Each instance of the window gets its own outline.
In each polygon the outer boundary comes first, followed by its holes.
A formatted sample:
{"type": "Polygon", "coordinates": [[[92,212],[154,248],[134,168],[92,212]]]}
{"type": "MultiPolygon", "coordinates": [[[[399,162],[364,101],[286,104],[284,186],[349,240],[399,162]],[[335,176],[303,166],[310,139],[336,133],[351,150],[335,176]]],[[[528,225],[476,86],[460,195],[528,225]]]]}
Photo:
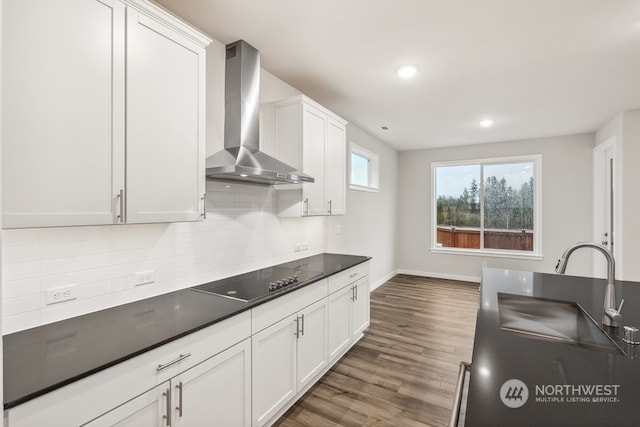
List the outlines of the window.
{"type": "Polygon", "coordinates": [[[453,252],[476,253],[510,256],[541,256],[541,238],[540,216],[541,209],[539,185],[540,181],[541,155],[495,159],[490,159],[445,163],[436,163],[432,164],[433,188],[433,249],[453,252]]]}
{"type": "Polygon", "coordinates": [[[350,146],[350,189],[357,190],[375,192],[379,191],[379,155],[364,148],[357,144],[352,142],[350,146]]]}

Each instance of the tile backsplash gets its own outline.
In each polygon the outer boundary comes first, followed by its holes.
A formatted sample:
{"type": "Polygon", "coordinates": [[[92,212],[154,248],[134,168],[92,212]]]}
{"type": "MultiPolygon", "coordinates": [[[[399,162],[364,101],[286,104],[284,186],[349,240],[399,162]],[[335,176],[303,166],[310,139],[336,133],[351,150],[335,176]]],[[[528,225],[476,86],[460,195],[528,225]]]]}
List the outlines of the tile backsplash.
{"type": "Polygon", "coordinates": [[[323,252],[324,238],[324,218],[279,218],[275,213],[273,187],[215,182],[207,182],[207,219],[199,222],[3,230],[2,242],[3,330],[5,334],[168,292],[298,258],[323,252]],[[71,286],[74,299],[47,305],[47,289],[66,288],[71,286]],[[153,283],[138,285],[138,274],[152,271],[153,283]],[[308,243],[308,250],[294,253],[294,245],[308,243]]]}

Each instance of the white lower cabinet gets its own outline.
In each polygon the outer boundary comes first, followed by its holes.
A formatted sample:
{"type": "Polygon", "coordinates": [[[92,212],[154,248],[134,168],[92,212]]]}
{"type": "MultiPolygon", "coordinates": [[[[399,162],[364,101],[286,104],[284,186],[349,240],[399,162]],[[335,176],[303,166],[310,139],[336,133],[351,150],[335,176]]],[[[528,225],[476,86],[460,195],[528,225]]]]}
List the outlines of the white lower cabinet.
{"type": "Polygon", "coordinates": [[[328,311],[329,315],[328,332],[328,337],[329,359],[332,362],[341,356],[362,336],[364,331],[369,325],[370,321],[369,302],[369,285],[368,276],[362,276],[357,280],[351,282],[335,291],[328,296],[328,311]]]}
{"type": "Polygon", "coordinates": [[[323,299],[281,320],[252,336],[252,382],[253,426],[264,426],[283,408],[292,400],[294,396],[314,379],[327,365],[327,300],[323,299]]]}
{"type": "Polygon", "coordinates": [[[251,425],[250,388],[250,355],[251,343],[248,339],[207,360],[86,424],[87,427],[128,426],[134,427],[181,426],[187,427],[216,425],[234,427],[247,427],[251,425]]]}

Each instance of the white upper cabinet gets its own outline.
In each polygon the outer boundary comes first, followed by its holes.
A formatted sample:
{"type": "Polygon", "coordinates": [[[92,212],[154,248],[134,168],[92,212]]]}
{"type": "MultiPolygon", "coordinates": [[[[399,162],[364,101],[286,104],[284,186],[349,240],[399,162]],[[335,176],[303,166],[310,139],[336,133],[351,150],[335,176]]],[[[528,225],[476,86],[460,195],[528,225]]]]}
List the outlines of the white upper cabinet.
{"type": "Polygon", "coordinates": [[[3,88],[3,184],[4,228],[107,224],[130,222],[163,222],[199,219],[202,208],[201,199],[204,189],[204,49],[209,39],[145,0],[68,0],[57,2],[46,0],[4,0],[3,5],[3,88]]]}
{"type": "Polygon", "coordinates": [[[299,96],[275,104],[275,133],[276,157],[316,179],[314,183],[304,183],[302,187],[278,186],[277,197],[278,215],[285,216],[339,215],[345,213],[346,163],[346,121],[326,109],[305,96],[299,96]]]}

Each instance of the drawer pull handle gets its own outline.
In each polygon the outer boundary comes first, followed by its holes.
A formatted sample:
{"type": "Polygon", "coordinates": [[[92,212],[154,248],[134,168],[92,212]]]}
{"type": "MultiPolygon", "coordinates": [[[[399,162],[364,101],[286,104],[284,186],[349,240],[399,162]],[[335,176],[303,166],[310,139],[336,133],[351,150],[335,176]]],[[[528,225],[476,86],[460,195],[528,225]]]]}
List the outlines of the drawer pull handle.
{"type": "Polygon", "coordinates": [[[179,357],[165,364],[160,364],[157,366],[156,371],[159,372],[183,360],[191,356],[191,353],[187,353],[185,354],[180,354],[179,357]]]}
{"type": "Polygon", "coordinates": [[[351,274],[350,273],[349,278],[353,278],[359,275],[359,274],[360,273],[356,272],[351,274]]]}

